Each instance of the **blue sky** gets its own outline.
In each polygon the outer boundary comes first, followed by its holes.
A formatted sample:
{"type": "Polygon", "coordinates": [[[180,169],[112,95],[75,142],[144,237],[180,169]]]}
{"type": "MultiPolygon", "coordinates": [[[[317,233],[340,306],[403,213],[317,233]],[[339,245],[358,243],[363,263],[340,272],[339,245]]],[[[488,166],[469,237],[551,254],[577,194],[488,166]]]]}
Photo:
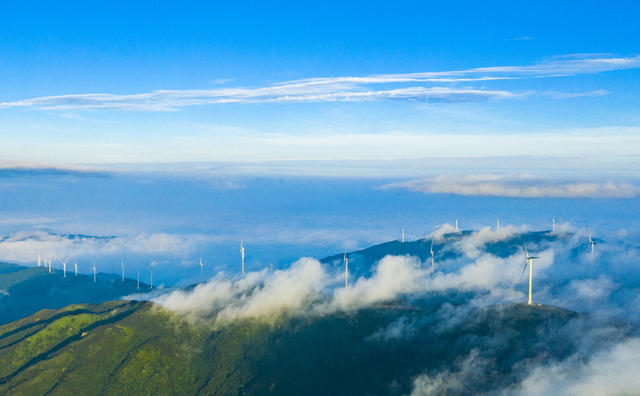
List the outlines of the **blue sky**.
{"type": "MultiPolygon", "coordinates": [[[[75,233],[123,238],[104,257],[117,271],[122,250],[136,257],[143,266],[155,259],[195,266],[200,255],[228,264],[237,260],[239,239],[244,239],[258,268],[270,260],[286,262],[303,255],[322,255],[396,238],[402,224],[414,239],[459,216],[466,228],[492,225],[499,216],[504,223],[542,229],[553,215],[581,230],[586,219],[598,232],[616,235],[630,227],[620,222],[637,209],[640,141],[640,7],[634,2],[457,2],[453,5],[420,2],[304,3],[177,3],[133,4],[118,2],[6,3],[0,4],[0,188],[0,232],[51,250],[62,261],[68,241],[58,234],[75,233]],[[96,177],[72,170],[63,175],[6,169],[23,166],[76,165],[110,169],[96,177]],[[342,176],[312,180],[299,176],[342,176]],[[21,232],[52,232],[24,236],[21,232]]],[[[15,256],[15,244],[0,245],[0,258],[24,261],[35,257],[41,248],[25,247],[24,256],[15,256]]],[[[92,239],[77,256],[95,254],[92,239]]]]}
{"type": "Polygon", "coordinates": [[[319,4],[298,2],[213,4],[203,2],[144,4],[81,2],[54,4],[19,2],[0,5],[0,116],[0,160],[55,163],[242,161],[278,159],[404,159],[438,157],[484,157],[508,155],[560,156],[628,156],[640,151],[640,51],[638,47],[640,7],[634,2],[464,2],[452,5],[397,1],[356,3],[326,2],[319,4]]]}

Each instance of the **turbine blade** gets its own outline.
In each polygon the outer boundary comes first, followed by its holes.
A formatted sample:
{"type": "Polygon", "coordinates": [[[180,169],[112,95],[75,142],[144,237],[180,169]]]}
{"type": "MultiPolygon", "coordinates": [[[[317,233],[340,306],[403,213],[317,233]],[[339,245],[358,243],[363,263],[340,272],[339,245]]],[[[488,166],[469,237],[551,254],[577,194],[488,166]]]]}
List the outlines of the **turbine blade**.
{"type": "Polygon", "coordinates": [[[520,280],[521,281],[523,277],[526,270],[528,264],[528,260],[527,260],[523,268],[523,269],[520,280]]]}
{"type": "Polygon", "coordinates": [[[525,258],[528,259],[529,257],[528,251],[526,246],[526,242],[521,237],[523,244],[523,246],[525,254],[525,258]]]}

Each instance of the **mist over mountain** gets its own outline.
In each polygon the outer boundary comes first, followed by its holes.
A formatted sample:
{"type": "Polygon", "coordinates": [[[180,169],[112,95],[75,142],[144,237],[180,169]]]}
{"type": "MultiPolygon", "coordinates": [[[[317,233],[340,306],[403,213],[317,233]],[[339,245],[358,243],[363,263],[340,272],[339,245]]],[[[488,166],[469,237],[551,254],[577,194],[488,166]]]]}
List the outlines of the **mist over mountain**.
{"type": "MultiPolygon", "coordinates": [[[[581,390],[631,392],[640,384],[627,378],[612,385],[608,381],[619,376],[619,367],[636,368],[640,342],[636,303],[640,286],[633,276],[638,249],[623,242],[598,239],[593,255],[584,236],[563,230],[527,232],[510,226],[458,232],[446,224],[424,240],[394,241],[348,253],[350,277],[348,289],[344,287],[344,253],[322,259],[302,258],[287,268],[246,273],[245,277],[221,274],[205,282],[182,289],[163,290],[151,297],[153,302],[115,302],[92,306],[71,306],[60,311],[44,311],[0,328],[0,389],[13,392],[63,394],[80,391],[86,394],[114,394],[125,391],[140,394],[300,394],[469,394],[525,394],[574,393],[581,390]],[[523,240],[538,259],[534,263],[533,305],[526,305],[526,280],[519,282],[524,263],[523,240]],[[430,252],[432,240],[434,253],[433,267],[430,252]]],[[[139,299],[145,296],[133,294],[127,298],[139,299]]]]}

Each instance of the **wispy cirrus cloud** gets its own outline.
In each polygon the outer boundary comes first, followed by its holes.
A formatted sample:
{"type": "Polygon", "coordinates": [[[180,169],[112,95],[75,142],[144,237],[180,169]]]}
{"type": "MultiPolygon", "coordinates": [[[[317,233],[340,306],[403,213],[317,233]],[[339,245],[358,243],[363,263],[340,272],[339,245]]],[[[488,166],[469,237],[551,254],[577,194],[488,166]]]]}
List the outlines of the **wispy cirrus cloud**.
{"type": "MultiPolygon", "coordinates": [[[[158,90],[144,93],[128,94],[92,93],[46,96],[0,103],[0,108],[29,108],[50,110],[104,109],[142,111],[169,111],[188,106],[231,103],[292,103],[402,101],[465,101],[510,99],[530,95],[529,91],[512,91],[501,89],[490,89],[484,86],[472,86],[476,84],[486,84],[492,81],[579,75],[640,67],[640,55],[628,57],[617,57],[605,54],[579,54],[552,58],[530,65],[481,67],[460,70],[354,76],[311,78],[289,81],[254,88],[238,87],[179,90],[158,90]]],[[[587,93],[554,94],[559,97],[594,96],[593,92],[604,93],[600,90],[587,93]]]]}
{"type": "Polygon", "coordinates": [[[535,38],[527,35],[522,35],[524,36],[520,36],[512,38],[511,40],[516,41],[528,41],[535,40],[535,38]]]}
{"type": "Polygon", "coordinates": [[[211,104],[236,103],[297,103],[320,102],[358,102],[388,100],[422,100],[445,101],[463,101],[511,98],[524,95],[506,91],[465,88],[431,87],[412,87],[383,90],[364,90],[360,84],[338,84],[315,86],[291,84],[254,89],[238,88],[203,90],[160,90],[149,93],[126,95],[104,94],[78,94],[42,97],[7,103],[0,103],[0,107],[30,107],[48,110],[101,109],[148,111],[170,111],[180,107],[211,104]]]}
{"type": "Polygon", "coordinates": [[[630,183],[610,181],[573,181],[549,179],[526,174],[514,175],[480,174],[481,175],[447,176],[439,176],[428,179],[414,180],[406,182],[394,183],[382,186],[389,189],[399,188],[434,194],[451,194],[469,196],[492,196],[522,198],[634,198],[640,196],[640,186],[630,183]]]}

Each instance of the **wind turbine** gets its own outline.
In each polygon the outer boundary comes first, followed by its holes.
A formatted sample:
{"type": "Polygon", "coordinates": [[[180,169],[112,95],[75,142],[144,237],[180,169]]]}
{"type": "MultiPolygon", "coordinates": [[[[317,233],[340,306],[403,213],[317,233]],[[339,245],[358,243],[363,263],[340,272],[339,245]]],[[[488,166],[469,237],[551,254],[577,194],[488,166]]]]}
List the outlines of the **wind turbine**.
{"type": "Polygon", "coordinates": [[[345,250],[344,256],[343,260],[345,265],[345,288],[348,288],[349,274],[348,268],[348,264],[349,260],[347,256],[346,249],[345,250]]]}
{"type": "Polygon", "coordinates": [[[200,256],[199,266],[200,264],[201,273],[201,277],[203,277],[203,262],[201,257],[200,256]]]}
{"type": "Polygon", "coordinates": [[[63,262],[63,277],[66,278],[66,262],[63,262]]]}
{"type": "Polygon", "coordinates": [[[74,263],[75,269],[75,277],[79,276],[78,275],[78,264],[76,263],[74,263]]]}
{"type": "Polygon", "coordinates": [[[532,303],[532,283],[533,265],[533,261],[539,257],[529,255],[524,239],[522,240],[525,254],[526,262],[522,272],[520,280],[521,280],[528,265],[529,267],[529,285],[528,300],[528,304],[531,305],[532,303]]]}
{"type": "Polygon", "coordinates": [[[150,267],[150,289],[153,289],[153,278],[152,267],[150,267]]]}
{"type": "Polygon", "coordinates": [[[48,270],[50,274],[52,272],[51,261],[52,260],[48,260],[48,270]]]}
{"type": "Polygon", "coordinates": [[[137,289],[141,288],[140,287],[140,271],[137,271],[137,289]]]}
{"type": "Polygon", "coordinates": [[[430,251],[431,259],[431,272],[432,274],[435,268],[434,259],[433,241],[433,238],[431,241],[430,251]]]}
{"type": "Polygon", "coordinates": [[[555,233],[555,217],[552,217],[552,233],[555,233]]]}
{"type": "Polygon", "coordinates": [[[93,280],[95,284],[96,282],[96,269],[95,258],[93,261],[93,269],[92,267],[93,273],[93,280]]]}
{"type": "Polygon", "coordinates": [[[458,232],[459,228],[458,227],[458,219],[456,219],[455,222],[455,232],[458,232]]]}
{"type": "Polygon", "coordinates": [[[402,229],[402,233],[401,242],[404,243],[405,241],[405,232],[403,227],[402,229]]]}
{"type": "Polygon", "coordinates": [[[124,263],[122,258],[121,261],[121,266],[122,276],[122,280],[123,284],[125,282],[124,271],[124,263]]]}
{"type": "Polygon", "coordinates": [[[591,250],[591,254],[592,258],[594,254],[594,248],[596,244],[593,240],[591,236],[590,230],[587,222],[587,226],[588,240],[588,248],[589,246],[591,250]]]}
{"type": "Polygon", "coordinates": [[[38,255],[37,262],[37,266],[40,267],[41,267],[41,257],[39,253],[38,255]]]}
{"type": "Polygon", "coordinates": [[[242,277],[244,280],[244,276],[245,258],[245,252],[242,241],[241,239],[240,253],[241,251],[241,269],[242,277]]]}
{"type": "Polygon", "coordinates": [[[500,223],[499,219],[496,219],[496,231],[500,229],[500,223]]]}

